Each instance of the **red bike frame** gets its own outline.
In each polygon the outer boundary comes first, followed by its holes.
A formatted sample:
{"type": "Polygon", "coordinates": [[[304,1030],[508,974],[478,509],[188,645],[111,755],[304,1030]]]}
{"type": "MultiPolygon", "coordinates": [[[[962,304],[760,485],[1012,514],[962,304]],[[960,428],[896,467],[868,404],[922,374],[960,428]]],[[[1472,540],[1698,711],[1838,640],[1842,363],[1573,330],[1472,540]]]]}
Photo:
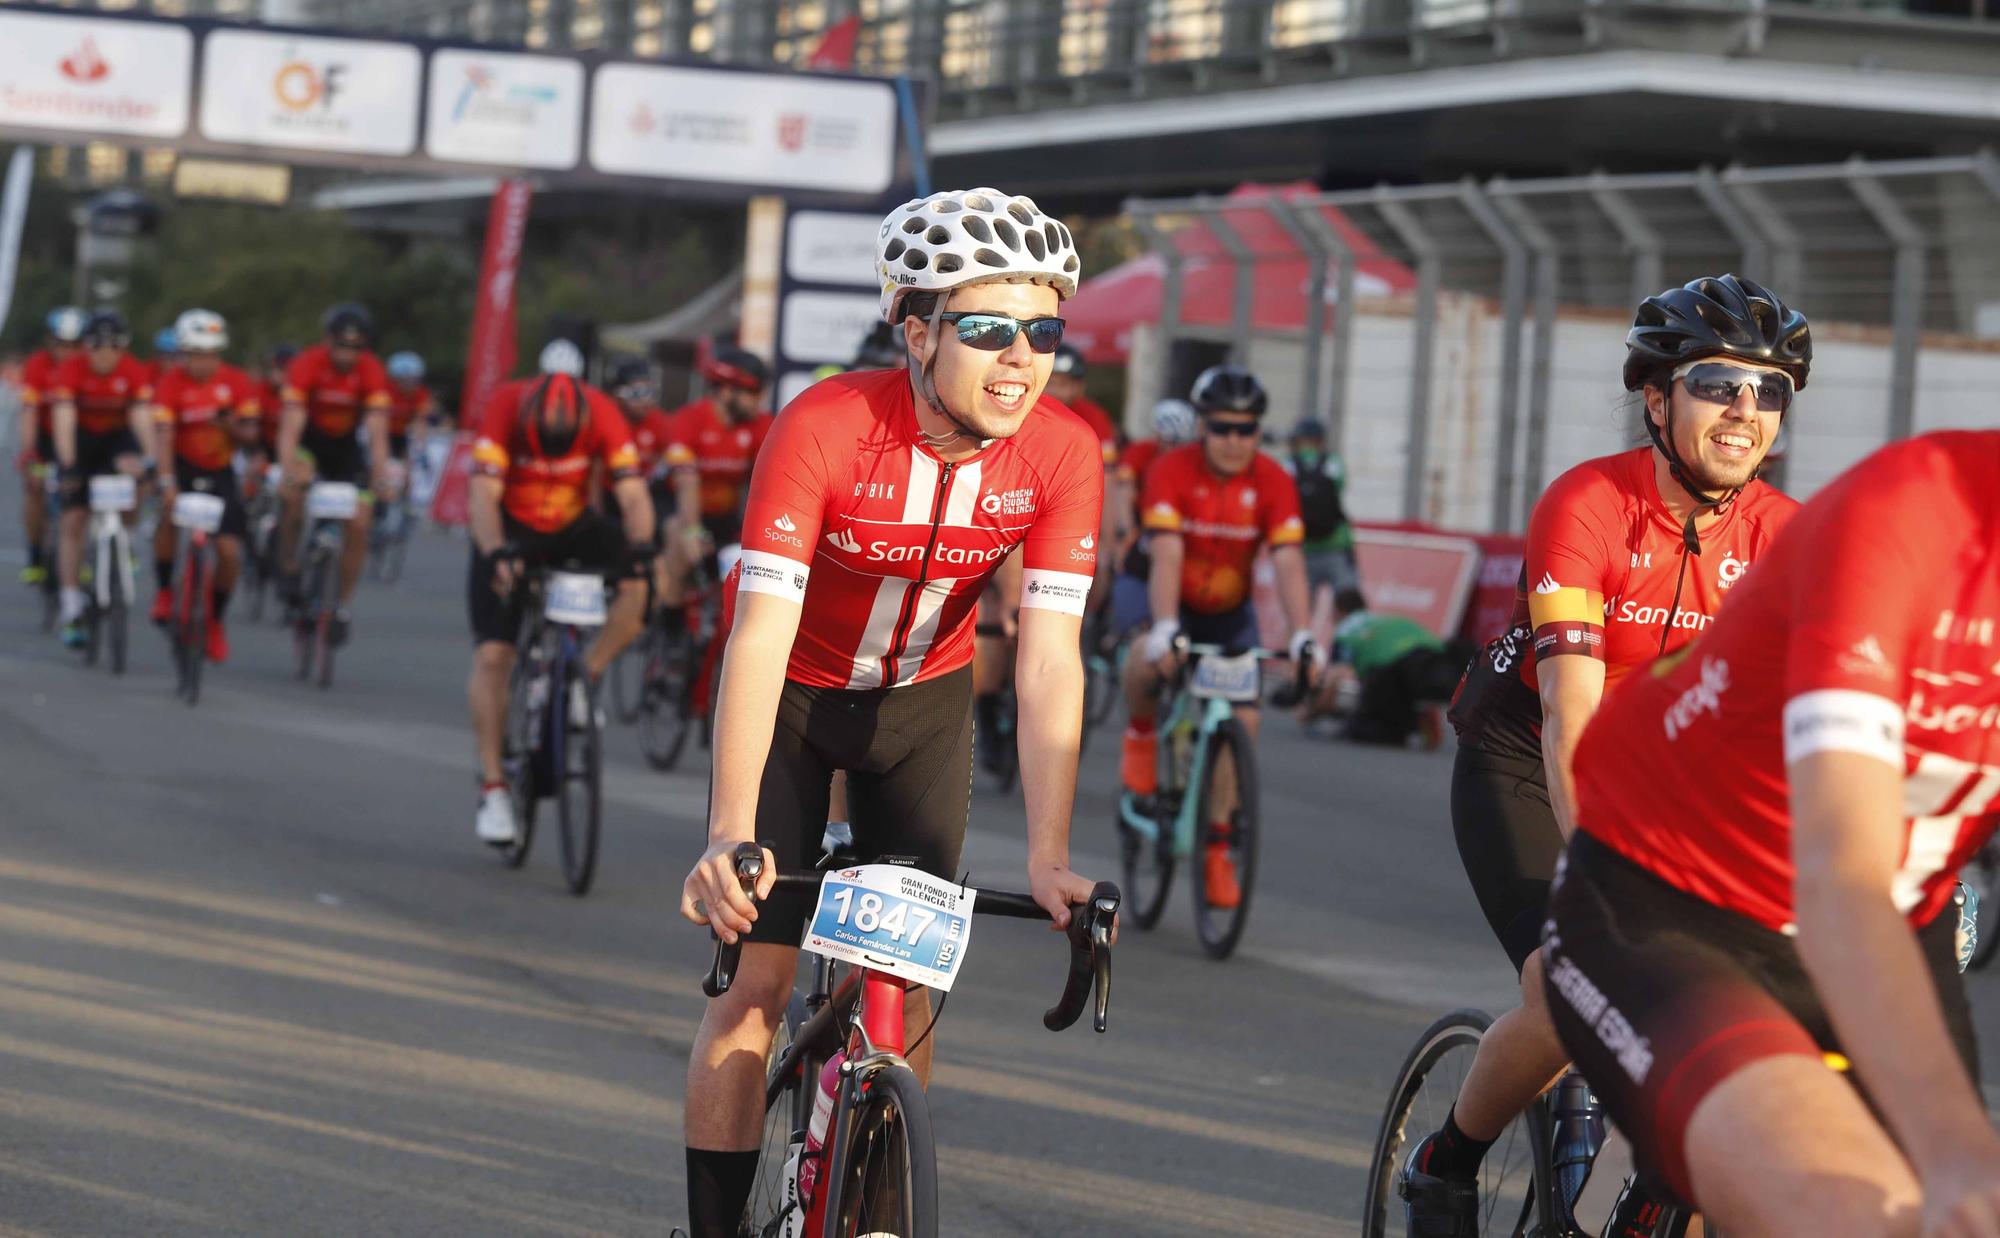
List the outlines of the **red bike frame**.
{"type": "MultiPolygon", "coordinates": [[[[906,1025],[905,1020],[906,982],[866,967],[856,967],[835,990],[833,1002],[840,1003],[855,983],[860,983],[860,1034],[850,1034],[845,1049],[849,1062],[854,1060],[870,1045],[875,1052],[893,1054],[900,1058],[905,1052],[906,1025]]],[[[826,1164],[836,1144],[835,1133],[831,1120],[817,1155],[820,1161],[813,1201],[808,1210],[804,1234],[815,1235],[825,1233],[826,1215],[833,1194],[826,1164]]],[[[816,1077],[808,1085],[817,1088],[816,1077]]]]}

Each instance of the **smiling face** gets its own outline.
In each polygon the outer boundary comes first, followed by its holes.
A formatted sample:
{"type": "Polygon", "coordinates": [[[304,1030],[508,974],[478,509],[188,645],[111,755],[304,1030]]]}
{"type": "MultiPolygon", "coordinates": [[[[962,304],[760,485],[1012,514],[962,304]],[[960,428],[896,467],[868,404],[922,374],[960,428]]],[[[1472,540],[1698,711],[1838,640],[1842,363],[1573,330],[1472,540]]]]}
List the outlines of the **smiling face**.
{"type": "MultiPolygon", "coordinates": [[[[1018,331],[1009,345],[998,352],[978,350],[960,341],[953,324],[941,322],[934,338],[928,320],[910,316],[904,323],[913,356],[927,360],[935,353],[933,381],[938,397],[967,428],[986,439],[1006,439],[1017,433],[1048,384],[1054,356],[1031,351],[1025,331],[1018,331]]],[[[1024,322],[1058,315],[1059,297],[1052,288],[1029,284],[984,284],[952,291],[945,306],[946,312],[980,312],[1004,315],[1024,322]]]]}
{"type": "Polygon", "coordinates": [[[205,381],[214,375],[220,364],[220,354],[213,352],[190,351],[182,354],[182,366],[190,377],[199,382],[205,381]]]}
{"type": "Polygon", "coordinates": [[[1253,415],[1233,412],[1212,412],[1202,416],[1203,447],[1206,460],[1212,470],[1223,477],[1235,476],[1249,468],[1258,454],[1261,421],[1253,415]]]}
{"type": "MultiPolygon", "coordinates": [[[[1695,487],[1711,492],[1739,489],[1753,478],[1777,436],[1783,414],[1777,411],[1763,412],[1757,408],[1754,387],[1739,386],[1732,401],[1726,404],[1699,399],[1690,393],[1683,382],[1674,381],[1669,393],[1654,385],[1645,389],[1647,414],[1656,425],[1664,427],[1668,399],[1672,400],[1674,446],[1695,487]]],[[[1732,361],[1727,363],[1745,370],[1783,373],[1779,367],[1732,361]]]]}

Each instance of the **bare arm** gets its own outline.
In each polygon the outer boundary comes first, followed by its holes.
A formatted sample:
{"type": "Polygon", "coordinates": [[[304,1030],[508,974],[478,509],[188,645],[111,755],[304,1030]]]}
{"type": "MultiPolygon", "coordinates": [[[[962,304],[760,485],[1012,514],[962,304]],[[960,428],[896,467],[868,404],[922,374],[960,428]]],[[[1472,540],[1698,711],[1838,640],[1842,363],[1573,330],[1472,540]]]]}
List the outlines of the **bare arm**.
{"type": "Polygon", "coordinates": [[[1015,673],[1020,725],[1016,735],[1027,814],[1029,883],[1037,901],[1051,914],[1057,927],[1067,926],[1070,905],[1086,900],[1092,884],[1069,870],[1069,843],[1079,754],[1085,678],[1080,649],[1081,617],[1037,607],[1021,611],[1015,673]]]}
{"type": "Polygon", "coordinates": [[[1605,677],[1605,663],[1591,657],[1573,654],[1552,657],[1536,665],[1543,713],[1541,739],[1547,786],[1554,815],[1565,840],[1576,828],[1574,782],[1571,769],[1577,741],[1602,700],[1605,677]]]}
{"type": "Polygon", "coordinates": [[[154,417],[154,404],[146,401],[133,401],[127,408],[128,424],[144,458],[151,460],[171,462],[156,451],[156,431],[154,417]]]}
{"type": "Polygon", "coordinates": [[[700,523],[699,473],[692,468],[676,468],[670,475],[670,482],[676,498],[675,515],[669,523],[669,535],[677,539],[687,537],[700,523]]]}
{"type": "Polygon", "coordinates": [[[501,548],[505,540],[504,527],[501,515],[501,504],[505,483],[497,477],[473,476],[468,487],[468,526],[474,546],[483,555],[491,555],[501,548]]]}
{"type": "Polygon", "coordinates": [[[154,453],[150,453],[157,463],[162,487],[169,490],[174,488],[176,479],[174,451],[177,427],[172,421],[154,423],[153,436],[154,453]]]}
{"type": "Polygon", "coordinates": [[[53,432],[58,464],[65,469],[74,468],[76,456],[77,413],[74,400],[62,400],[55,403],[53,410],[53,432]]]}
{"type": "Polygon", "coordinates": [[[287,473],[293,469],[306,420],[306,409],[300,401],[287,400],[282,404],[277,440],[278,462],[287,473]]]}
{"type": "Polygon", "coordinates": [[[372,484],[376,487],[382,486],[387,474],[389,455],[388,436],[389,420],[387,410],[378,408],[366,413],[365,424],[369,439],[370,473],[372,484]]]}
{"type": "Polygon", "coordinates": [[[1270,555],[1276,578],[1277,593],[1288,626],[1295,631],[1307,628],[1311,622],[1311,596],[1303,549],[1296,544],[1271,548],[1270,555]]]}
{"type": "Polygon", "coordinates": [[[636,476],[616,481],[612,490],[620,508],[625,533],[629,543],[634,546],[648,545],[653,541],[656,525],[651,497],[644,479],[636,476]]]}
{"type": "Polygon", "coordinates": [[[1178,620],[1180,612],[1181,581],[1185,547],[1184,538],[1177,532],[1155,531],[1149,543],[1150,567],[1148,594],[1151,613],[1156,623],[1165,620],[1178,620]]]}

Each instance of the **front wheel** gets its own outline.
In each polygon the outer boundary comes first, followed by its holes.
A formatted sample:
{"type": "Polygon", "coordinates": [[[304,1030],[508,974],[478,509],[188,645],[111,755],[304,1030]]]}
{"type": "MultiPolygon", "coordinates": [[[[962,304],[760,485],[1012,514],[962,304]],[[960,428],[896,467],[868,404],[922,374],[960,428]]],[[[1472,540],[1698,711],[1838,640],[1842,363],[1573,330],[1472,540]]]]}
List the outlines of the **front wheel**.
{"type": "Polygon", "coordinates": [[[129,556],[123,537],[111,542],[108,577],[105,583],[108,600],[102,620],[112,675],[124,675],[127,666],[129,601],[125,587],[128,576],[129,556]]]}
{"type": "Polygon", "coordinates": [[[642,753],[653,768],[667,772],[676,765],[692,729],[692,692],[694,676],[698,673],[693,639],[685,632],[664,633],[641,644],[637,713],[642,753]]]}
{"type": "Polygon", "coordinates": [[[1156,801],[1144,801],[1126,793],[1121,795],[1116,811],[1124,897],[1123,909],[1141,929],[1150,930],[1157,925],[1165,909],[1176,862],[1173,847],[1174,814],[1158,807],[1156,801]],[[1127,812],[1150,812],[1154,826],[1153,836],[1149,838],[1126,819],[1127,812]]]}
{"type": "Polygon", "coordinates": [[[837,1193],[829,1200],[828,1238],[937,1238],[937,1186],[935,1150],[926,1100],[915,1074],[905,1065],[888,1065],[871,1072],[858,1084],[856,1099],[844,1114],[822,1187],[837,1193]]]}
{"type": "Polygon", "coordinates": [[[1190,862],[1197,934],[1205,951],[1215,959],[1227,958],[1234,951],[1245,928],[1253,890],[1259,837],[1258,786],[1254,754],[1247,730],[1237,718],[1226,718],[1209,737],[1204,768],[1200,777],[1195,853],[1190,862]],[[1227,815],[1220,811],[1219,774],[1225,767],[1234,771],[1236,809],[1227,815]],[[1222,884],[1233,879],[1234,892],[1222,884]]]}
{"type": "Polygon", "coordinates": [[[793,1184],[786,1180],[787,1172],[797,1170],[789,1161],[795,1150],[793,1134],[807,1129],[818,1080],[818,1064],[806,1053],[786,1067],[785,1060],[808,1016],[803,999],[796,991],[790,997],[767,1054],[764,1128],[751,1194],[737,1231],[741,1238],[762,1238],[783,1233],[786,1220],[798,1210],[793,1184]]]}
{"type": "Polygon", "coordinates": [[[517,869],[524,864],[531,847],[540,789],[537,775],[548,730],[544,722],[549,706],[546,698],[549,687],[545,663],[535,645],[528,645],[515,662],[509,685],[507,713],[503,741],[503,763],[515,824],[514,840],[499,849],[508,868],[517,869]]]}
{"type": "Polygon", "coordinates": [[[598,686],[590,681],[580,662],[569,667],[574,682],[583,684],[587,707],[582,721],[570,716],[568,684],[553,707],[559,711],[554,725],[564,730],[564,740],[559,749],[562,766],[557,790],[559,841],[565,878],[571,892],[580,897],[588,892],[592,883],[599,845],[601,824],[602,735],[596,724],[598,686]]]}

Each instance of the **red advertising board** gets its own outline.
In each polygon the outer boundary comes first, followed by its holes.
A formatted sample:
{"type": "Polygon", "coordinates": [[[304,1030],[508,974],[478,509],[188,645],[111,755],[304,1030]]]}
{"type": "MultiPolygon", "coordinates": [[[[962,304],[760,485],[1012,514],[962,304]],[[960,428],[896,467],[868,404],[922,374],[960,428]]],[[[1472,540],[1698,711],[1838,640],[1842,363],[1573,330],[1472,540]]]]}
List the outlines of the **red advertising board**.
{"type": "Polygon", "coordinates": [[[461,432],[455,436],[449,454],[438,479],[431,506],[431,519],[436,523],[444,525],[466,524],[468,517],[473,434],[461,432]]]}
{"type": "MultiPolygon", "coordinates": [[[[500,181],[491,203],[461,404],[461,425],[475,425],[484,410],[488,394],[511,374],[515,360],[515,286],[532,191],[526,180],[508,179],[500,181]]],[[[470,460],[461,461],[461,445],[456,445],[432,506],[432,520],[453,525],[464,521],[464,471],[470,460]],[[447,500],[457,503],[457,513],[454,517],[447,500]]]]}

